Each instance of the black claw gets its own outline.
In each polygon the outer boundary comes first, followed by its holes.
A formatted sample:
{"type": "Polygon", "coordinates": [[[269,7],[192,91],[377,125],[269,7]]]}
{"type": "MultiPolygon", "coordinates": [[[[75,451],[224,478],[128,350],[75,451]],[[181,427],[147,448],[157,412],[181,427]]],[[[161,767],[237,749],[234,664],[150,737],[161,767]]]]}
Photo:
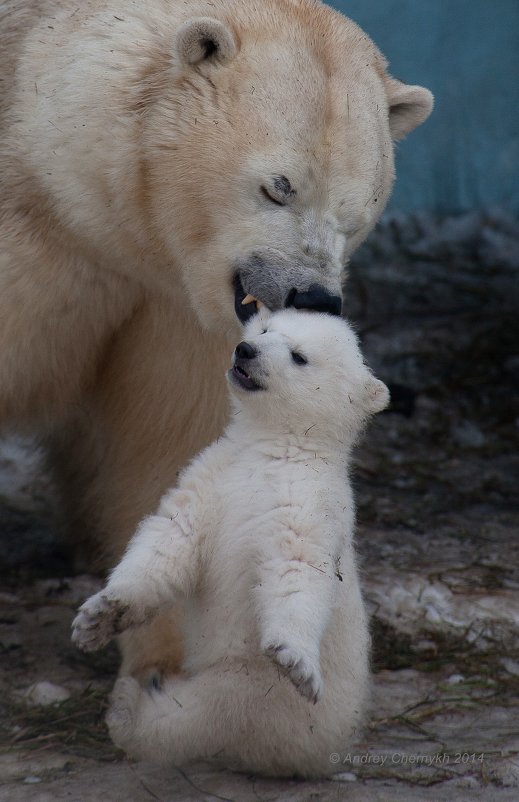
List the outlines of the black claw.
{"type": "Polygon", "coordinates": [[[148,682],[148,689],[151,691],[162,691],[162,678],[161,674],[156,670],[151,676],[148,682]]]}

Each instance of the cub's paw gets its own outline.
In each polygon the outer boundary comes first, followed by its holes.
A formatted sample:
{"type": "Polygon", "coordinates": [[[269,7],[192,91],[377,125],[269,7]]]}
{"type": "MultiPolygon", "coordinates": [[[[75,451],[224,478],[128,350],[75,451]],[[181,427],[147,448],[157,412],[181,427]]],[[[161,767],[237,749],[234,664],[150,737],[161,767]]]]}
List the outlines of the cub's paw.
{"type": "Polygon", "coordinates": [[[133,677],[123,677],[116,681],[110,700],[111,704],[106,717],[106,721],[110,735],[115,745],[136,757],[135,750],[132,746],[138,718],[138,711],[142,696],[144,692],[138,682],[133,677]]]}
{"type": "Polygon", "coordinates": [[[269,644],[265,650],[266,655],[282,668],[302,696],[315,704],[319,701],[323,690],[323,683],[318,661],[317,661],[286,644],[269,644]]]}
{"type": "Polygon", "coordinates": [[[123,619],[128,612],[128,606],[118,599],[108,596],[106,591],[101,591],[88,599],[80,608],[72,624],[72,641],[83,651],[96,651],[108,643],[113,637],[124,629],[123,619]]]}

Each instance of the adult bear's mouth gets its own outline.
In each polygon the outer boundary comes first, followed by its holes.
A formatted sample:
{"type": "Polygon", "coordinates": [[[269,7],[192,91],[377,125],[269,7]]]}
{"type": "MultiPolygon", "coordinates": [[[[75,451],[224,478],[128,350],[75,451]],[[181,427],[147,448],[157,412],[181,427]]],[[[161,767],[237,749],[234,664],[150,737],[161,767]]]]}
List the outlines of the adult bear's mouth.
{"type": "Polygon", "coordinates": [[[234,276],[233,282],[234,290],[234,303],[236,315],[242,324],[245,324],[258,310],[263,303],[254,296],[246,292],[243,286],[238,271],[234,276]]]}
{"type": "Polygon", "coordinates": [[[258,258],[252,263],[258,275],[251,275],[251,270],[240,270],[235,273],[233,278],[235,314],[243,325],[264,305],[271,310],[291,307],[329,314],[336,316],[341,314],[342,298],[339,292],[334,292],[320,282],[309,282],[308,277],[298,275],[295,270],[284,270],[285,275],[279,270],[269,275],[268,264],[258,258]]]}

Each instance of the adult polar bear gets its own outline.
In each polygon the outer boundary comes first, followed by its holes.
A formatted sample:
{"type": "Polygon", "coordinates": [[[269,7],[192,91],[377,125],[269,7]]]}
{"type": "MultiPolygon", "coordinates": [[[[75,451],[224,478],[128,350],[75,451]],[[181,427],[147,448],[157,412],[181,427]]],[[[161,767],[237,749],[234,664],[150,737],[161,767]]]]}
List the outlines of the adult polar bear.
{"type": "MultiPolygon", "coordinates": [[[[338,311],[342,271],[349,255],[374,225],[388,199],[394,175],[392,140],[401,138],[429,115],[433,99],[426,89],[405,85],[388,76],[384,59],[368,37],[351,21],[315,0],[149,0],[10,0],[0,3],[1,146],[0,257],[0,421],[2,427],[44,431],[63,487],[71,525],[77,539],[94,532],[106,565],[119,556],[140,518],[154,507],[180,467],[222,429],[227,409],[224,375],[229,348],[255,304],[240,304],[248,293],[275,309],[288,305],[338,311]]],[[[146,659],[167,669],[175,663],[175,635],[169,645],[164,641],[166,629],[146,633],[146,659]]],[[[139,651],[129,648],[125,669],[137,671],[145,667],[139,651]]]]}

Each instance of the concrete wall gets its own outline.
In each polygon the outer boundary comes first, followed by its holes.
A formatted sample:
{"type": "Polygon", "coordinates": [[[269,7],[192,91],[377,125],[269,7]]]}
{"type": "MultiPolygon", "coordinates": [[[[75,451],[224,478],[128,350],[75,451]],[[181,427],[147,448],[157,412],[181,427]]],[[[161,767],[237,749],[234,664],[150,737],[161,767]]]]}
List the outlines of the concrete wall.
{"type": "Polygon", "coordinates": [[[498,204],[519,212],[519,0],[335,0],[331,4],[356,21],[374,40],[388,59],[392,74],[408,83],[424,84],[435,93],[437,107],[428,121],[399,145],[397,158],[398,178],[390,208],[408,210],[427,208],[445,213],[498,204]]]}

